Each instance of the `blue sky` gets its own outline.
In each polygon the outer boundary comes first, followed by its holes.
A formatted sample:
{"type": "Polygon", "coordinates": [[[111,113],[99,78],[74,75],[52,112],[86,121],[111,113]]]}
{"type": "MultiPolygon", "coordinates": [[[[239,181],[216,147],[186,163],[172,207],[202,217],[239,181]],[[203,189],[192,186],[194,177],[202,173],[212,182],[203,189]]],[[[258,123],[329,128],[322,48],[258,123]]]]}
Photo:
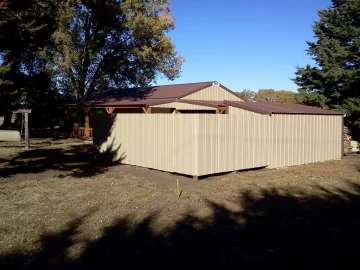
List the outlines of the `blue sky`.
{"type": "Polygon", "coordinates": [[[297,86],[289,79],[294,77],[296,65],[304,66],[312,61],[305,51],[307,47],[306,40],[313,40],[312,24],[318,20],[317,11],[331,6],[331,0],[208,0],[170,0],[172,5],[172,12],[176,20],[176,29],[169,34],[176,45],[177,51],[187,60],[183,66],[181,77],[173,82],[163,79],[158,79],[157,84],[183,83],[215,80],[234,91],[249,89],[256,91],[262,88],[273,88],[279,90],[288,90],[297,91],[297,86]]]}

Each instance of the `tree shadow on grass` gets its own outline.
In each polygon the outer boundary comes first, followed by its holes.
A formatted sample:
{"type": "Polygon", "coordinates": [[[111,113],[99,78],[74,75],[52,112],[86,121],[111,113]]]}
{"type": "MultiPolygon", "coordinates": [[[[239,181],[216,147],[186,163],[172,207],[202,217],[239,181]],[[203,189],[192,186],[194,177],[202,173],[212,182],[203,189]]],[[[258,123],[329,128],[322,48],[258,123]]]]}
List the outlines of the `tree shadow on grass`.
{"type": "MultiPolygon", "coordinates": [[[[61,172],[59,177],[65,177],[69,176],[77,178],[90,177],[106,172],[111,166],[121,163],[125,156],[125,152],[117,160],[117,162],[107,162],[100,159],[97,150],[91,145],[73,145],[68,147],[41,148],[28,150],[20,153],[6,160],[1,160],[2,166],[0,169],[0,177],[7,177],[19,174],[37,174],[51,170],[61,172]],[[3,165],[7,162],[6,166],[3,165]]],[[[111,143],[108,148],[101,154],[106,156],[109,160],[113,160],[115,156],[117,156],[121,149],[121,145],[115,148],[111,143]]]]}
{"type": "Polygon", "coordinates": [[[14,253],[0,256],[0,265],[2,269],[161,269],[358,269],[360,261],[360,251],[358,246],[360,238],[360,185],[349,183],[349,189],[332,191],[318,190],[320,195],[313,195],[301,190],[273,189],[264,189],[261,194],[256,195],[249,191],[240,194],[239,201],[243,211],[232,211],[221,205],[209,201],[208,205],[212,210],[212,215],[207,218],[200,218],[191,213],[181,218],[171,226],[159,232],[153,230],[158,213],[151,214],[140,223],[134,223],[130,216],[121,218],[109,227],[104,229],[102,237],[96,240],[87,242],[83,250],[75,260],[67,256],[69,248],[76,243],[74,239],[80,225],[87,220],[79,219],[72,221],[66,230],[50,235],[44,235],[40,240],[43,248],[33,254],[14,253]]]}

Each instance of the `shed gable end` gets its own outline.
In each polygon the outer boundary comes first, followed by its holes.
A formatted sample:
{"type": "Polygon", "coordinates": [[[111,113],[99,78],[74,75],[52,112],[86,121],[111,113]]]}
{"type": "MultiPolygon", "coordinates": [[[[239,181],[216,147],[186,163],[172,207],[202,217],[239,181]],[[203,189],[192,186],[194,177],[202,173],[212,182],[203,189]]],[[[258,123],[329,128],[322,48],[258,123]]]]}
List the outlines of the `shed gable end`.
{"type": "Polygon", "coordinates": [[[184,97],[182,97],[182,99],[193,100],[215,100],[219,101],[224,100],[239,101],[243,101],[242,99],[238,97],[233,93],[232,92],[221,85],[212,85],[208,87],[203,89],[184,97]]]}

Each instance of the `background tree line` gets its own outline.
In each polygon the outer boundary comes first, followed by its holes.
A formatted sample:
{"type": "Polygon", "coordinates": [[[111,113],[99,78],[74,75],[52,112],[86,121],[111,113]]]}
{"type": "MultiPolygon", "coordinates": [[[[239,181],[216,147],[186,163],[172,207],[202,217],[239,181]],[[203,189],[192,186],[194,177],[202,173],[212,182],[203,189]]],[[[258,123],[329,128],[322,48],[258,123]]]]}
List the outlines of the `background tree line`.
{"type": "Polygon", "coordinates": [[[177,52],[167,33],[175,27],[174,20],[170,13],[170,3],[166,0],[68,0],[58,1],[36,0],[0,0],[0,114],[5,116],[3,128],[10,127],[12,111],[20,107],[30,107],[34,111],[32,123],[50,124],[53,118],[54,104],[67,100],[79,100],[95,93],[113,88],[137,86],[147,86],[160,75],[172,80],[179,76],[183,59],[177,52]]]}
{"type": "MultiPolygon", "coordinates": [[[[148,85],[161,75],[169,79],[173,79],[179,76],[183,58],[175,51],[175,46],[167,35],[176,25],[170,13],[170,5],[168,0],[68,0],[58,1],[36,0],[0,0],[0,115],[5,115],[4,128],[9,126],[12,111],[20,107],[31,107],[34,111],[33,119],[42,124],[51,123],[54,104],[62,100],[78,100],[98,92],[113,88],[148,85]]],[[[314,61],[314,65],[298,66],[293,81],[299,86],[299,94],[293,94],[287,91],[261,90],[256,94],[247,90],[240,93],[243,99],[276,102],[297,103],[339,110],[347,114],[346,122],[356,136],[360,131],[360,0],[332,0],[331,7],[318,12],[319,19],[313,26],[315,39],[307,43],[309,47],[307,51],[314,61]]]]}
{"type": "Polygon", "coordinates": [[[279,90],[277,91],[273,89],[260,89],[256,92],[251,90],[245,89],[245,90],[235,93],[238,96],[245,101],[262,102],[284,103],[288,103],[295,104],[301,103],[301,95],[297,93],[291,91],[283,90],[279,90]]]}

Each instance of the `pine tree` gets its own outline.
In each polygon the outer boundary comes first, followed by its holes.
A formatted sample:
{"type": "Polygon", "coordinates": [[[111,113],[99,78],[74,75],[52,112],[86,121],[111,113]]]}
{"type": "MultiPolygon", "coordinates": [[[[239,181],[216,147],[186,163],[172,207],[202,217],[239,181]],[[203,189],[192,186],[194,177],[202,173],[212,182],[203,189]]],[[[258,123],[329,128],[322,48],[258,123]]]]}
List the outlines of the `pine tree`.
{"type": "Polygon", "coordinates": [[[0,47],[0,53],[1,57],[0,66],[0,112],[6,116],[2,128],[8,128],[11,123],[12,112],[20,107],[30,107],[35,108],[39,102],[38,97],[49,91],[51,82],[49,73],[46,66],[45,49],[53,31],[53,27],[55,20],[52,19],[50,10],[41,0],[30,0],[28,1],[14,1],[2,2],[3,12],[0,12],[0,47]]]}
{"type": "Polygon", "coordinates": [[[360,117],[358,105],[360,104],[360,1],[356,0],[332,0],[332,4],[328,9],[319,11],[318,14],[320,19],[313,27],[316,41],[307,43],[309,47],[307,51],[316,63],[315,66],[298,67],[294,81],[299,87],[299,91],[306,97],[305,101],[314,102],[312,105],[316,104],[331,108],[336,108],[340,109],[348,114],[348,123],[355,133],[359,132],[360,126],[358,119],[360,117]]]}

